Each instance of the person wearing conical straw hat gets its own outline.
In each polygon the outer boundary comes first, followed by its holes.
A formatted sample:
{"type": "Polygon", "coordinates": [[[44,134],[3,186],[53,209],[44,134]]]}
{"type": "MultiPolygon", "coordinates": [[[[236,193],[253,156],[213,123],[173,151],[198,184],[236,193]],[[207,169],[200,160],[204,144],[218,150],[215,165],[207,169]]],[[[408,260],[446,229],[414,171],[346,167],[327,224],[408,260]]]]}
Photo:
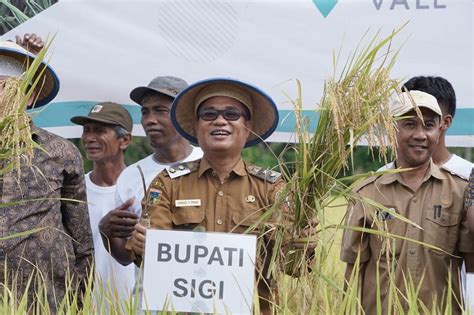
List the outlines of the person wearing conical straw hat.
{"type": "Polygon", "coordinates": [[[469,233],[464,203],[464,196],[467,185],[467,180],[448,171],[433,162],[432,156],[437,146],[442,130],[442,112],[435,97],[422,91],[413,90],[408,92],[401,93],[391,105],[392,115],[397,118],[397,156],[394,162],[395,167],[409,169],[398,173],[388,173],[368,178],[355,189],[359,196],[351,201],[347,209],[346,224],[349,228],[344,230],[341,252],[341,259],[347,263],[346,274],[347,282],[351,277],[353,270],[359,270],[362,305],[365,314],[377,314],[377,301],[381,302],[382,314],[407,312],[409,307],[414,312],[421,302],[428,310],[441,310],[449,307],[453,314],[461,314],[462,298],[460,284],[460,270],[464,259],[469,269],[474,261],[474,235],[469,233]],[[399,237],[389,238],[352,229],[351,225],[358,228],[377,229],[377,227],[399,237]],[[417,294],[417,298],[409,305],[405,298],[409,289],[404,285],[408,282],[414,284],[411,294],[417,294]],[[400,301],[401,309],[393,309],[396,298],[400,301]],[[364,199],[375,201],[384,207],[376,207],[374,202],[366,203],[364,199]],[[400,218],[406,218],[415,224],[408,223],[400,218]],[[447,299],[447,294],[453,294],[452,299],[447,299]],[[354,268],[358,260],[360,265],[354,268]],[[445,305],[449,300],[452,305],[445,305]],[[391,303],[392,310],[387,309],[391,303]]]}
{"type": "MultiPolygon", "coordinates": [[[[252,84],[229,78],[213,78],[194,83],[178,95],[172,106],[171,117],[176,130],[192,143],[199,144],[204,153],[203,158],[194,162],[178,164],[159,174],[152,182],[147,194],[151,198],[143,201],[150,219],[150,229],[179,229],[215,232],[229,232],[242,233],[255,223],[268,208],[275,204],[277,194],[284,185],[281,174],[248,164],[242,160],[241,153],[243,149],[261,142],[272,134],[278,124],[278,112],[274,101],[264,92],[252,84]],[[194,207],[179,207],[179,200],[187,199],[199,200],[194,207]]],[[[142,260],[146,228],[138,224],[127,244],[132,259],[138,264],[142,260]]],[[[258,284],[261,312],[268,315],[275,301],[270,286],[271,280],[260,278],[258,284]]]]}
{"type": "MultiPolygon", "coordinates": [[[[0,241],[0,267],[8,273],[0,272],[0,281],[15,285],[15,291],[20,298],[27,289],[29,276],[35,275],[37,270],[42,272],[42,280],[39,284],[44,286],[50,308],[54,312],[68,290],[84,289],[89,266],[92,261],[93,245],[86,200],[82,158],[76,147],[68,141],[35,126],[29,117],[25,117],[25,123],[22,129],[28,128],[32,132],[27,135],[35,143],[30,160],[26,163],[23,157],[17,170],[5,170],[4,165],[9,162],[2,157],[1,163],[2,175],[0,175],[0,195],[1,203],[12,203],[2,209],[0,216],[2,227],[1,237],[39,229],[35,234],[0,241]],[[66,288],[71,276],[74,277],[70,287],[66,288]],[[85,202],[71,202],[76,200],[85,202]]],[[[34,59],[34,55],[15,43],[7,41],[0,41],[0,104],[3,114],[18,99],[24,96],[14,88],[34,59]]],[[[42,73],[35,90],[27,105],[37,107],[45,105],[55,98],[59,90],[59,79],[50,65],[42,63],[39,68],[42,73]]],[[[28,291],[29,296],[28,303],[33,303],[37,297],[34,291],[35,287],[32,282],[28,291]]],[[[11,117],[1,116],[2,121],[11,117]]],[[[27,38],[24,44],[32,44],[27,38]]],[[[39,280],[38,274],[33,280],[39,280]]],[[[2,138],[6,136],[2,130],[2,138]]]]}

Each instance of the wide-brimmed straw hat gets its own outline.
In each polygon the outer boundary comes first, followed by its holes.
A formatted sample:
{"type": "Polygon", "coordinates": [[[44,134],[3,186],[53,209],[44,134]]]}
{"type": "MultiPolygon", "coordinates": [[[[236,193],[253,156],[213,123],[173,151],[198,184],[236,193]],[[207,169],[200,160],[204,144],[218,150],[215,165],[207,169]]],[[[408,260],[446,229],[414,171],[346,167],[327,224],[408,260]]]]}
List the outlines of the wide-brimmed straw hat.
{"type": "MultiPolygon", "coordinates": [[[[44,68],[43,76],[44,80],[39,80],[37,86],[40,90],[36,103],[35,102],[34,107],[39,107],[47,104],[52,101],[59,92],[60,82],[58,77],[52,67],[44,62],[42,62],[42,66],[39,67],[38,72],[42,71],[44,68]]],[[[17,44],[13,42],[7,41],[0,41],[0,56],[6,56],[14,58],[19,61],[23,63],[26,69],[27,64],[31,64],[35,56],[17,44]]]]}
{"type": "Polygon", "coordinates": [[[253,85],[242,81],[230,78],[211,78],[194,83],[180,93],[175,99],[172,105],[171,114],[171,119],[175,128],[181,135],[192,143],[197,145],[197,140],[195,130],[195,125],[197,121],[197,108],[207,99],[217,96],[226,96],[237,100],[249,110],[251,116],[252,126],[251,132],[246,142],[245,147],[249,147],[259,143],[267,138],[273,133],[277,126],[279,118],[277,108],[275,103],[270,96],[260,89],[253,85]]]}

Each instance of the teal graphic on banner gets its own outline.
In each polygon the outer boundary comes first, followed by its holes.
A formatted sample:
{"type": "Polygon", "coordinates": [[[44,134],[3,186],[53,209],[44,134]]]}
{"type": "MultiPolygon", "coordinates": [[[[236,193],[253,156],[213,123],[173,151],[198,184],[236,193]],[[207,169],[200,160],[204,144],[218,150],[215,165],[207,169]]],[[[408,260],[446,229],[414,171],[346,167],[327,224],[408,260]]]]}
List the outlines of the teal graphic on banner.
{"type": "Polygon", "coordinates": [[[326,18],[329,14],[334,8],[337,3],[337,0],[313,0],[313,2],[322,15],[326,18]]]}

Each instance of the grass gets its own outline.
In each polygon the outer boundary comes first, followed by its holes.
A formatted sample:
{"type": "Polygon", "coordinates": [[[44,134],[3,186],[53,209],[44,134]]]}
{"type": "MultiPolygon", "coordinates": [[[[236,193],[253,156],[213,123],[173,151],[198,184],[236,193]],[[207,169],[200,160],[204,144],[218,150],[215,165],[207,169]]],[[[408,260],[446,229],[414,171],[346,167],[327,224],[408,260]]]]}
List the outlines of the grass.
{"type": "MultiPolygon", "coordinates": [[[[320,222],[324,226],[319,235],[319,244],[312,272],[303,277],[293,278],[279,271],[276,276],[280,303],[276,310],[276,314],[360,314],[357,292],[357,273],[355,273],[346,294],[343,289],[345,264],[339,260],[339,255],[343,229],[338,227],[343,222],[346,206],[345,198],[336,198],[328,208],[324,209],[324,219],[320,222]]],[[[58,307],[57,314],[107,314],[138,314],[139,296],[131,293],[127,300],[121,301],[117,298],[117,293],[109,284],[104,291],[100,282],[96,283],[96,291],[92,290],[92,276],[90,276],[87,283],[85,292],[82,296],[82,306],[79,302],[81,295],[72,289],[58,307]]],[[[28,295],[16,296],[16,285],[14,280],[7,286],[3,286],[3,295],[0,299],[0,314],[52,314],[49,304],[45,297],[48,289],[42,280],[44,276],[36,274],[30,276],[30,285],[35,287],[37,302],[33,305],[28,295]]],[[[409,287],[407,297],[411,309],[410,314],[418,314],[419,309],[425,314],[439,314],[441,310],[429,309],[417,301],[417,288],[411,280],[407,279],[405,284],[399,284],[409,287]]],[[[399,314],[403,313],[400,299],[393,297],[392,301],[394,313],[399,314]]],[[[448,302],[446,308],[441,311],[445,314],[451,314],[451,309],[448,302]]],[[[450,299],[449,295],[440,299],[450,299]]],[[[392,290],[397,289],[393,284],[392,290]]]]}
{"type": "MultiPolygon", "coordinates": [[[[286,280],[282,281],[288,286],[282,286],[283,290],[280,290],[280,297],[281,301],[279,313],[292,314],[337,314],[344,296],[342,288],[344,277],[345,264],[339,259],[341,240],[342,242],[342,229],[332,228],[322,228],[319,234],[319,244],[325,244],[325,246],[318,246],[316,252],[316,257],[313,267],[313,271],[305,277],[301,278],[294,278],[284,275],[280,275],[286,280]]],[[[336,226],[341,224],[345,215],[346,203],[343,198],[337,198],[333,204],[324,211],[324,219],[320,222],[326,227],[336,226]]]]}
{"type": "MultiPolygon", "coordinates": [[[[322,246],[318,251],[318,262],[314,273],[307,279],[297,279],[281,274],[280,305],[278,313],[293,314],[300,314],[303,305],[310,314],[325,312],[335,314],[336,306],[341,302],[342,292],[338,287],[342,284],[344,265],[339,259],[339,249],[342,233],[341,229],[327,229],[321,236],[324,241],[331,245],[322,252],[322,246]],[[301,303],[301,299],[305,299],[305,303],[301,303]],[[313,291],[313,287],[318,289],[313,291]]],[[[82,306],[80,306],[78,293],[71,290],[69,295],[64,300],[60,302],[57,310],[58,314],[112,314],[138,314],[137,308],[138,304],[138,295],[132,293],[126,301],[119,301],[116,292],[110,284],[105,291],[100,282],[96,283],[96,291],[92,291],[93,285],[92,274],[88,280],[82,300],[82,306]]],[[[29,286],[35,288],[37,303],[31,304],[31,295],[17,296],[15,279],[11,280],[9,286],[3,286],[3,295],[0,299],[0,314],[7,314],[51,314],[50,306],[46,299],[46,293],[48,289],[44,284],[44,275],[38,273],[30,275],[29,286]]],[[[342,220],[345,210],[344,200],[337,200],[338,205],[328,210],[326,221],[327,225],[339,224],[342,220]]]]}

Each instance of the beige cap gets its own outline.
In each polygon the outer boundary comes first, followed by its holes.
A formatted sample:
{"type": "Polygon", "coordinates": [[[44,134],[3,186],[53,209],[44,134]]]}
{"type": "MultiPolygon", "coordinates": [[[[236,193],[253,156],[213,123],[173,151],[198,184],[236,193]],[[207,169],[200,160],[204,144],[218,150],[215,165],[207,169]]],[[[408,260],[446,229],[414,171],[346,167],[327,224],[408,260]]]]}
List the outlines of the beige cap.
{"type": "Polygon", "coordinates": [[[442,116],[442,113],[438,103],[435,97],[428,93],[416,90],[411,90],[411,91],[400,93],[402,94],[397,95],[396,100],[391,104],[390,109],[391,112],[394,117],[398,117],[411,111],[415,109],[415,107],[422,107],[427,108],[436,113],[437,115],[442,116]]]}

